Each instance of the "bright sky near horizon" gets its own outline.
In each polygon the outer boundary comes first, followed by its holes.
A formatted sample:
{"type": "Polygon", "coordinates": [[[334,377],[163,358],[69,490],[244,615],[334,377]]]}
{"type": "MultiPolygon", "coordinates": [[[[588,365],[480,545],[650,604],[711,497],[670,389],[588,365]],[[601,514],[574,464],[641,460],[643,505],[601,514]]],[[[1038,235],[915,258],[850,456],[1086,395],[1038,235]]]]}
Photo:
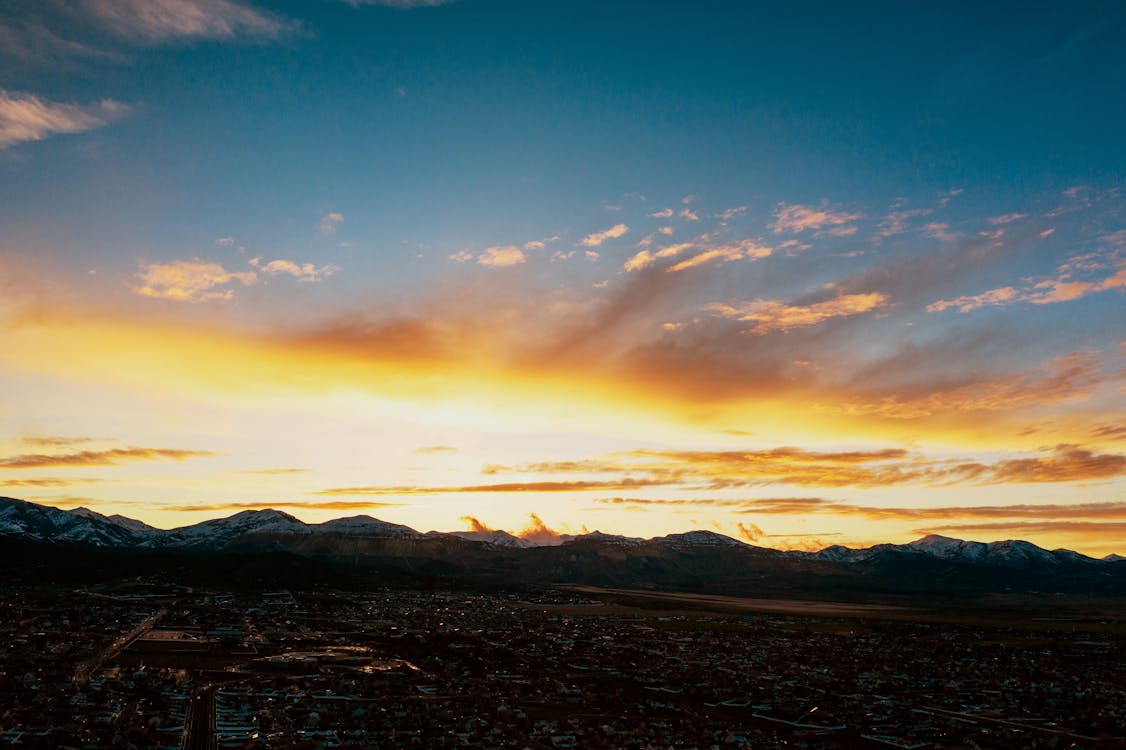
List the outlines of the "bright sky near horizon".
{"type": "Polygon", "coordinates": [[[650,536],[702,527],[779,549],[903,542],[929,532],[985,541],[1014,538],[1101,555],[1126,552],[1126,60],[1126,10],[1120,3],[552,2],[408,0],[15,0],[0,7],[0,494],[65,507],[82,505],[171,528],[248,508],[279,508],[310,522],[361,512],[424,530],[481,526],[650,536]]]}

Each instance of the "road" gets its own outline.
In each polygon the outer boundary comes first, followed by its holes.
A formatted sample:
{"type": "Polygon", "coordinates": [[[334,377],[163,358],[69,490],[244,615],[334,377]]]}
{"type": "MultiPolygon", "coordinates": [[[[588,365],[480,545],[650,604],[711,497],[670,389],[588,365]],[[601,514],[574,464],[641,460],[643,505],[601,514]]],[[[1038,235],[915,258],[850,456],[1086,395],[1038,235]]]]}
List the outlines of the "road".
{"type": "Polygon", "coordinates": [[[83,687],[87,685],[91,674],[97,669],[108,661],[116,657],[126,647],[153,628],[158,621],[168,613],[168,609],[161,609],[154,612],[141,623],[130,631],[120,636],[98,653],[77,665],[73,679],[76,684],[83,687]]]}
{"type": "Polygon", "coordinates": [[[215,727],[215,687],[208,685],[198,689],[190,698],[185,717],[185,727],[180,746],[180,750],[216,750],[217,746],[215,727]]]}
{"type": "Polygon", "coordinates": [[[1037,734],[1053,735],[1069,739],[1076,739],[1094,743],[1098,738],[1079,734],[1068,730],[1028,724],[1001,719],[981,716],[975,714],[952,711],[935,707],[926,707],[914,710],[924,713],[942,717],[964,719],[975,723],[1014,729],[1037,734]]]}

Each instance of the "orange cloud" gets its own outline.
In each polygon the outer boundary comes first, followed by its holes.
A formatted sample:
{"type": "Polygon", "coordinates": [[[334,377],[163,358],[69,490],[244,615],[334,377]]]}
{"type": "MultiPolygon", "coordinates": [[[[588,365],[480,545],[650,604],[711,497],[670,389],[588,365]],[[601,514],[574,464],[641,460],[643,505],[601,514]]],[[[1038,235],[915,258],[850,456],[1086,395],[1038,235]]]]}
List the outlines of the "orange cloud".
{"type": "MultiPolygon", "coordinates": [[[[854,417],[901,415],[935,418],[937,429],[962,431],[969,420],[953,423],[939,407],[904,392],[895,378],[909,379],[910,388],[919,391],[974,381],[983,392],[1003,378],[988,371],[997,361],[982,357],[986,336],[929,348],[911,347],[890,365],[863,361],[873,350],[862,346],[863,325],[830,325],[873,294],[910,307],[918,277],[938,275],[933,267],[890,268],[887,275],[867,273],[839,284],[839,300],[766,300],[774,306],[741,312],[764,318],[747,322],[720,315],[701,315],[686,322],[669,316],[698,308],[694,300],[713,293],[715,279],[701,273],[663,273],[659,266],[620,276],[607,291],[590,292],[549,287],[520,288],[503,274],[477,274],[473,281],[415,305],[411,316],[355,308],[303,328],[235,329],[213,322],[188,324],[181,321],[202,318],[195,310],[160,310],[145,304],[145,316],[125,317],[66,309],[65,301],[46,295],[18,305],[0,289],[6,308],[0,340],[10,360],[29,373],[194,395],[247,395],[277,389],[313,394],[349,389],[432,408],[441,403],[497,403],[544,406],[566,405],[568,413],[613,414],[699,423],[718,419],[728,405],[751,418],[774,418],[783,409],[790,423],[814,430],[845,428],[901,438],[897,426],[854,417]],[[787,330],[788,334],[747,342],[747,328],[787,330]],[[794,360],[816,363],[797,372],[794,360]],[[888,290],[907,289],[906,300],[888,290]]],[[[974,434],[983,434],[983,409],[973,416],[974,434]]],[[[239,280],[194,294],[224,293],[239,280]]],[[[955,265],[953,255],[937,253],[940,266],[955,265]]],[[[705,240],[692,243],[696,253],[712,248],[705,240]]],[[[1082,435],[1060,435],[1052,440],[1081,441],[1082,435]]],[[[28,287],[13,283],[17,301],[28,287]]],[[[673,263],[694,252],[679,248],[673,263]]],[[[875,320],[875,315],[855,313],[856,319],[875,320]]],[[[740,314],[737,303],[727,313],[740,314]]]]}
{"type": "Polygon", "coordinates": [[[351,496],[361,495],[382,496],[405,496],[474,493],[527,493],[550,492],[572,492],[634,489],[662,484],[659,480],[627,479],[604,481],[555,481],[521,482],[475,485],[430,487],[426,486],[369,486],[325,489],[312,494],[351,496]]]}
{"type": "Polygon", "coordinates": [[[1109,424],[1096,427],[1091,432],[1092,436],[1099,438],[1113,440],[1126,440],[1126,424],[1109,424]]]}
{"type": "Polygon", "coordinates": [[[78,466],[103,466],[116,465],[127,462],[167,460],[182,461],[189,458],[215,456],[212,452],[206,451],[129,447],[118,449],[112,449],[97,451],[84,451],[67,454],[27,454],[0,458],[0,468],[15,469],[78,466]]]}
{"type": "Polygon", "coordinates": [[[1062,265],[1056,277],[1033,282],[1020,289],[1010,286],[993,289],[976,295],[962,296],[947,300],[939,300],[927,306],[927,312],[941,312],[954,307],[960,312],[965,313],[987,306],[1002,306],[1019,303],[1026,303],[1040,305],[1071,301],[1105,291],[1126,289],[1126,259],[1118,259],[1111,268],[1114,272],[1100,279],[1090,280],[1078,280],[1072,277],[1078,271],[1092,272],[1106,268],[1107,263],[1093,260],[1091,256],[1080,256],[1062,265]]]}
{"type": "Polygon", "coordinates": [[[773,252],[772,248],[760,244],[753,240],[745,240],[733,244],[716,246],[711,247],[691,257],[668,268],[668,272],[678,272],[691,268],[716,262],[726,263],[744,259],[754,260],[768,257],[773,252]]]}
{"type": "Polygon", "coordinates": [[[642,250],[627,259],[623,266],[624,271],[636,271],[641,270],[650,266],[655,262],[656,256],[648,250],[642,250]]]}
{"type": "Polygon", "coordinates": [[[70,447],[76,445],[93,442],[98,442],[102,439],[85,437],[47,436],[30,436],[26,435],[20,438],[20,442],[26,445],[57,447],[70,447]]]}
{"type": "Polygon", "coordinates": [[[926,307],[928,312],[939,312],[954,307],[959,311],[965,313],[984,306],[999,306],[1011,303],[1018,298],[1019,292],[1013,287],[1007,286],[987,291],[978,295],[962,296],[949,300],[941,300],[926,307]]]}
{"type": "Polygon", "coordinates": [[[629,227],[625,224],[618,224],[608,229],[603,231],[590,234],[581,240],[580,244],[587,247],[596,247],[600,246],[607,240],[621,237],[629,231],[629,227]]]}
{"type": "MultiPolygon", "coordinates": [[[[626,474],[615,488],[612,482],[559,483],[592,490],[666,485],[692,490],[723,489],[780,484],[809,487],[859,487],[864,488],[910,484],[927,486],[980,485],[1098,481],[1126,475],[1126,454],[1098,454],[1077,446],[1060,445],[1038,457],[1007,459],[991,463],[962,459],[935,460],[911,455],[899,448],[875,451],[821,452],[789,447],[755,451],[678,451],[638,450],[580,462],[539,463],[518,467],[488,467],[495,473],[514,471],[537,473],[607,473],[626,474]]],[[[536,491],[523,489],[540,483],[508,485],[512,491],[536,491]]],[[[802,504],[819,504],[817,499],[800,499],[802,504]]]]}
{"type": "Polygon", "coordinates": [[[460,520],[468,525],[470,531],[480,533],[489,532],[494,530],[476,518],[470,515],[465,515],[460,517],[460,520]]]}
{"type": "Polygon", "coordinates": [[[401,504],[380,502],[362,501],[337,501],[315,502],[291,501],[273,501],[269,502],[260,502],[224,503],[200,505],[182,505],[168,506],[162,509],[167,510],[186,512],[219,512],[289,508],[303,510],[329,510],[344,511],[372,509],[406,507],[401,504]]]}
{"type": "Polygon", "coordinates": [[[776,234],[785,232],[794,234],[812,230],[819,233],[831,230],[838,235],[847,235],[855,233],[856,228],[849,225],[863,216],[858,213],[852,213],[796,204],[780,203],[774,214],[775,220],[770,227],[776,234]]]}
{"type": "Polygon", "coordinates": [[[529,541],[540,542],[538,543],[550,542],[559,538],[561,534],[547,526],[535,513],[529,514],[530,524],[519,532],[516,536],[529,541]]]}
{"type": "Polygon", "coordinates": [[[0,487],[64,487],[101,482],[106,480],[91,478],[74,478],[70,479],[54,478],[35,478],[33,479],[14,479],[0,480],[0,487]]]}
{"type": "Polygon", "coordinates": [[[1126,474],[1126,454],[1096,454],[1078,446],[1062,445],[1055,448],[1053,454],[1047,457],[1003,460],[991,467],[993,481],[1000,483],[1067,482],[1109,478],[1126,474]]]}
{"type": "Polygon", "coordinates": [[[434,445],[432,446],[425,446],[417,448],[413,451],[414,454],[423,455],[440,454],[457,453],[458,451],[457,447],[446,445],[434,445]]]}
{"type": "Polygon", "coordinates": [[[761,528],[754,524],[744,524],[740,522],[736,525],[742,537],[751,542],[756,542],[762,539],[766,535],[761,528]]]}
{"type": "MultiPolygon", "coordinates": [[[[951,524],[918,529],[914,532],[920,534],[943,533],[973,533],[984,532],[989,533],[1002,532],[1020,537],[1036,534],[1048,534],[1073,533],[1092,536],[1102,541],[1126,539],[1126,522],[1072,521],[1054,521],[1050,521],[973,523],[951,524]]],[[[1110,542],[1117,545],[1120,550],[1124,548],[1122,542],[1110,542]]]]}
{"type": "Polygon", "coordinates": [[[1007,519],[1011,522],[1032,519],[1038,522],[1076,520],[1096,522],[1126,520],[1126,502],[1116,501],[1072,504],[1027,504],[976,506],[934,506],[912,507],[864,505],[813,497],[734,499],[700,498],[658,499],[612,497],[594,499],[597,504],[640,508],[692,506],[699,507],[722,508],[741,515],[763,515],[796,516],[825,515],[861,518],[872,521],[912,521],[935,520],[952,521],[974,519],[1007,519]]]}
{"type": "Polygon", "coordinates": [[[1029,371],[1004,376],[910,399],[902,399],[894,395],[883,397],[877,401],[847,403],[834,407],[844,413],[855,415],[875,415],[899,419],[915,419],[945,412],[957,411],[963,412],[1012,410],[1087,398],[1100,381],[1102,362],[1098,354],[1087,352],[1073,352],[1047,362],[1029,371]]]}
{"type": "Polygon", "coordinates": [[[757,324],[749,331],[761,335],[775,331],[786,331],[796,328],[811,326],[832,318],[852,316],[887,307],[888,297],[880,293],[842,295],[832,299],[808,305],[789,305],[777,300],[759,300],[731,305],[718,303],[706,306],[705,309],[723,317],[757,324]]]}
{"type": "Polygon", "coordinates": [[[197,258],[189,261],[177,260],[165,264],[151,263],[141,263],[141,269],[135,276],[138,283],[132,287],[136,293],[148,297],[184,302],[200,302],[217,299],[230,300],[234,294],[232,289],[217,290],[216,288],[238,281],[244,285],[251,285],[257,278],[255,271],[237,272],[229,271],[218,263],[206,262],[197,258]]]}

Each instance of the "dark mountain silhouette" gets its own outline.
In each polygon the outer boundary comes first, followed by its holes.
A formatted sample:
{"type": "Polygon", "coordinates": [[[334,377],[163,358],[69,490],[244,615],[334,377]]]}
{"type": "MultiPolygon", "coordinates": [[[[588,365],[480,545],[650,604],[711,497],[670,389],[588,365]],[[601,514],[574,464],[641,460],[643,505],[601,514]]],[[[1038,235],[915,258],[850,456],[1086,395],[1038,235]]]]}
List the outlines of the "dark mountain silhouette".
{"type": "Polygon", "coordinates": [[[880,596],[985,594],[1002,591],[1126,596],[1126,561],[1111,556],[1101,561],[1069,550],[1046,550],[1026,541],[973,542],[932,535],[904,545],[884,544],[861,550],[835,546],[814,553],[776,550],[752,545],[709,531],[693,531],[645,540],[595,533],[553,539],[551,544],[537,544],[503,533],[423,532],[363,515],[311,525],[278,510],[254,510],[165,531],[121,516],[108,517],[82,508],[66,511],[10,498],[0,498],[0,544],[14,552],[4,556],[32,576],[36,565],[53,569],[82,564],[88,569],[61,575],[77,576],[150,566],[178,568],[182,573],[263,583],[338,582],[343,580],[458,579],[496,584],[570,584],[691,591],[749,596],[816,596],[846,599],[880,596]]]}

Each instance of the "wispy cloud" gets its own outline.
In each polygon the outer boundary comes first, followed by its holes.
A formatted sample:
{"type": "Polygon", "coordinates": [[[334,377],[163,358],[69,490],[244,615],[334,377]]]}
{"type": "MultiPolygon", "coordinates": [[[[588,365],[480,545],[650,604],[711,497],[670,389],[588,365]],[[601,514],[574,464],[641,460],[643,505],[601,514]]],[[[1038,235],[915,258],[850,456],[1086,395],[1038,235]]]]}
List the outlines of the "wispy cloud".
{"type": "Polygon", "coordinates": [[[800,233],[812,230],[817,234],[827,234],[831,236],[849,236],[856,233],[857,229],[852,223],[862,218],[862,214],[830,209],[826,206],[817,207],[797,204],[780,203],[774,213],[775,221],[769,226],[776,234],[785,233],[800,233]]]}
{"type": "Polygon", "coordinates": [[[533,513],[529,515],[529,524],[516,535],[523,539],[540,543],[549,543],[557,539],[561,536],[560,532],[548,527],[538,515],[533,513]]]}
{"type": "MultiPolygon", "coordinates": [[[[619,485],[648,486],[676,486],[686,490],[720,490],[781,484],[802,487],[848,487],[867,488],[903,485],[933,486],[1019,484],[1099,481],[1126,475],[1126,454],[1097,453],[1076,445],[1059,445],[1036,456],[1005,459],[989,463],[971,459],[931,459],[896,448],[865,451],[815,451],[792,447],[747,451],[636,450],[578,462],[551,462],[511,467],[493,467],[497,471],[552,474],[619,474],[619,485]]],[[[587,490],[614,489],[599,482],[578,482],[587,490]]]]}
{"type": "Polygon", "coordinates": [[[638,271],[653,265],[658,259],[674,257],[696,246],[694,243],[678,243],[661,249],[655,252],[648,249],[643,249],[629,258],[623,265],[623,269],[627,271],[638,271]]]}
{"type": "Polygon", "coordinates": [[[170,506],[163,509],[184,512],[216,512],[277,509],[284,508],[303,510],[329,510],[340,511],[363,510],[404,507],[404,504],[373,501],[331,501],[321,502],[299,501],[267,501],[263,502],[226,503],[195,505],[182,505],[170,506]]]}
{"type": "Polygon", "coordinates": [[[83,451],[65,454],[25,454],[0,458],[0,468],[14,469],[83,466],[112,466],[127,462],[167,460],[182,461],[189,458],[214,456],[214,453],[207,451],[137,447],[128,447],[95,451],[83,451]]]}
{"type": "Polygon", "coordinates": [[[942,413],[1008,411],[1086,399],[1101,382],[1102,361],[1098,354],[1091,352],[1073,352],[1019,372],[1002,375],[952,388],[941,389],[912,398],[888,395],[869,401],[848,401],[831,409],[854,415],[872,415],[900,419],[916,419],[942,413]]]}
{"type": "Polygon", "coordinates": [[[761,540],[766,534],[760,527],[754,524],[745,524],[741,522],[736,524],[741,536],[748,541],[753,543],[761,540]]]}
{"type": "Polygon", "coordinates": [[[884,308],[889,302],[887,296],[880,293],[842,295],[828,300],[807,305],[788,304],[778,300],[762,299],[734,304],[719,303],[708,305],[704,309],[722,317],[755,324],[749,331],[760,335],[776,331],[783,331],[815,325],[831,318],[848,317],[884,308]]]}
{"type": "Polygon", "coordinates": [[[331,212],[323,215],[318,228],[319,233],[323,236],[328,236],[334,234],[338,225],[344,221],[344,217],[342,213],[336,212],[331,212]]]}
{"type": "Polygon", "coordinates": [[[436,7],[453,3],[457,0],[344,0],[346,3],[355,7],[364,6],[380,6],[405,10],[410,9],[430,7],[436,7]]]}
{"type": "Polygon", "coordinates": [[[419,455],[450,454],[459,452],[456,447],[448,445],[433,445],[431,446],[423,446],[415,449],[412,453],[419,455]]]}
{"type": "Polygon", "coordinates": [[[990,217],[987,217],[987,222],[995,226],[1008,224],[1021,219],[1027,218],[1028,214],[1015,212],[1002,215],[990,217]]]}
{"type": "Polygon", "coordinates": [[[743,259],[754,260],[769,257],[773,252],[772,248],[761,244],[754,240],[744,240],[735,243],[710,246],[698,254],[670,266],[667,270],[671,272],[677,272],[704,265],[716,263],[727,263],[743,259]]]}
{"type": "Polygon", "coordinates": [[[26,8],[8,10],[0,5],[0,56],[24,63],[39,64],[49,63],[57,65],[68,58],[91,60],[117,60],[118,56],[87,43],[62,36],[51,18],[46,17],[53,8],[45,2],[30,5],[26,8]],[[26,12],[28,8],[34,8],[35,12],[26,12]]]}
{"type": "Polygon", "coordinates": [[[1006,519],[1011,523],[1037,519],[1041,521],[1126,521],[1126,503],[1117,501],[1068,504],[1024,504],[976,506],[885,506],[860,504],[817,497],[795,497],[742,499],[696,498],[655,499],[630,497],[595,498],[597,504],[643,508],[682,507],[704,507],[723,508],[739,514],[773,516],[799,516],[822,515],[855,517],[873,521],[917,521],[988,519],[1006,519]]]}
{"type": "Polygon", "coordinates": [[[20,442],[26,445],[57,447],[69,447],[94,442],[102,442],[103,439],[87,437],[53,436],[31,435],[26,435],[20,438],[20,442]]]}
{"type": "Polygon", "coordinates": [[[405,496],[480,493],[526,493],[629,490],[662,484],[659,480],[637,480],[627,479],[603,481],[544,481],[442,486],[406,485],[329,488],[313,493],[319,495],[346,496],[405,496]]]}
{"type": "Polygon", "coordinates": [[[1040,305],[1072,301],[1102,292],[1113,290],[1121,291],[1126,290],[1126,257],[1117,257],[1113,254],[1105,255],[1089,254],[1075,257],[1059,267],[1055,276],[1028,282],[1021,287],[1007,286],[991,289],[975,295],[965,295],[949,299],[939,300],[927,306],[927,312],[940,312],[953,308],[964,314],[985,307],[998,307],[1021,303],[1040,305]],[[1081,273],[1088,278],[1076,278],[1081,273]],[[1098,278],[1100,271],[1104,276],[1098,278]]]}
{"type": "Polygon", "coordinates": [[[10,479],[0,480],[0,487],[33,487],[37,488],[58,487],[67,487],[102,482],[106,480],[91,478],[29,478],[27,479],[10,479]]]}
{"type": "Polygon", "coordinates": [[[909,228],[911,219],[918,217],[930,215],[934,211],[930,207],[913,209],[891,210],[880,223],[875,234],[875,240],[884,239],[907,232],[909,228]]]}
{"type": "Polygon", "coordinates": [[[950,231],[949,223],[939,222],[932,222],[925,224],[922,228],[924,233],[930,237],[941,241],[948,242],[958,239],[959,235],[955,232],[950,231]]]}
{"type": "Polygon", "coordinates": [[[588,235],[582,239],[580,244],[587,247],[597,247],[602,245],[606,240],[620,237],[624,235],[629,231],[629,227],[625,223],[620,223],[610,228],[600,232],[596,232],[588,235]]]}
{"type": "Polygon", "coordinates": [[[1024,538],[1036,534],[1061,534],[1094,535],[1101,541],[1126,538],[1126,522],[1075,521],[1061,520],[1046,520],[1042,521],[1008,521],[947,524],[917,529],[915,533],[924,534],[940,533],[951,534],[1001,534],[1024,538]]]}
{"type": "Polygon", "coordinates": [[[272,13],[230,0],[83,0],[81,6],[95,22],[122,38],[149,43],[166,42],[181,39],[209,39],[226,40],[241,37],[275,38],[295,30],[298,24],[272,13]]]}
{"type": "Polygon", "coordinates": [[[116,101],[107,99],[93,104],[85,105],[51,102],[31,94],[12,92],[0,89],[0,151],[18,143],[42,140],[52,135],[80,133],[102,127],[124,117],[130,113],[131,107],[116,101]]]}

